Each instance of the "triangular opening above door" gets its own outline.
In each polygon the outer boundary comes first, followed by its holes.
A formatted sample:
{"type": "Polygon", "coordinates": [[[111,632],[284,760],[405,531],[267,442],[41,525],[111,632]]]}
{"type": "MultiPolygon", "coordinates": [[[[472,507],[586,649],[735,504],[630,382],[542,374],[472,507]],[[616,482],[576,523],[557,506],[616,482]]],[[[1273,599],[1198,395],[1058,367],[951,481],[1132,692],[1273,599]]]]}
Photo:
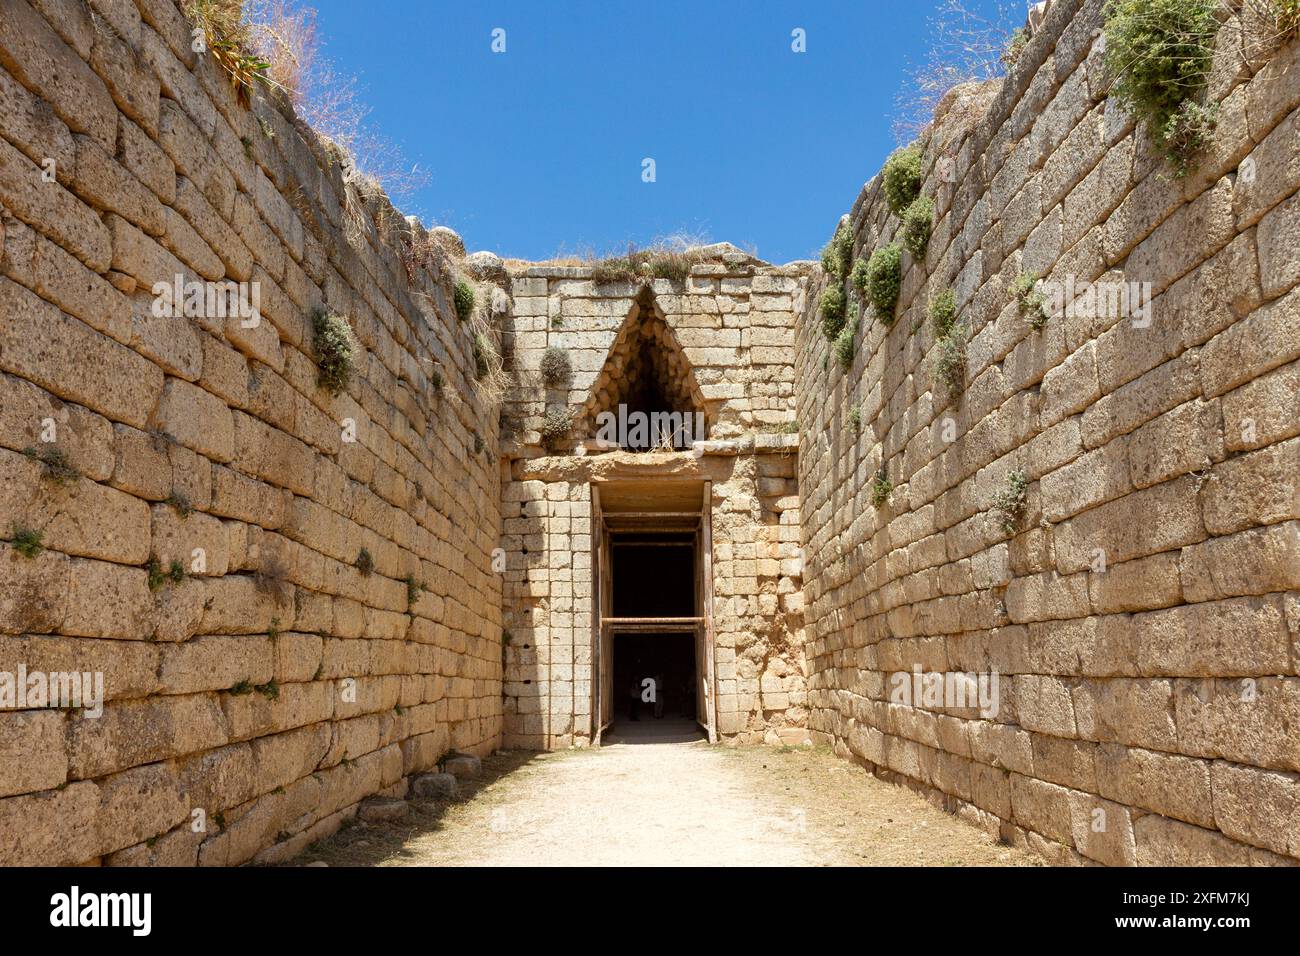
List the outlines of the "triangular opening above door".
{"type": "Polygon", "coordinates": [[[648,285],[638,294],[609,351],[604,366],[593,385],[582,416],[584,435],[603,444],[635,451],[690,449],[692,443],[706,438],[709,424],[703,397],[685,353],[659,307],[648,285]]]}

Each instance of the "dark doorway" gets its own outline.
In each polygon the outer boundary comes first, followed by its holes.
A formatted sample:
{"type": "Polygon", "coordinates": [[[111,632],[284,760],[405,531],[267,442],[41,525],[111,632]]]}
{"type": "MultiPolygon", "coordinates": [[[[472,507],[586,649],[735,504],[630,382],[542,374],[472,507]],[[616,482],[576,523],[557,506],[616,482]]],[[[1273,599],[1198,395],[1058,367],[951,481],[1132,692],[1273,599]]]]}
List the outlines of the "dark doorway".
{"type": "Polygon", "coordinates": [[[613,683],[617,702],[614,717],[614,737],[610,742],[667,742],[699,739],[702,735],[696,720],[696,635],[692,632],[631,632],[615,634],[613,641],[613,683]]]}
{"type": "Polygon", "coordinates": [[[638,533],[612,536],[612,614],[616,617],[690,617],[696,615],[694,534],[666,533],[638,533]]]}

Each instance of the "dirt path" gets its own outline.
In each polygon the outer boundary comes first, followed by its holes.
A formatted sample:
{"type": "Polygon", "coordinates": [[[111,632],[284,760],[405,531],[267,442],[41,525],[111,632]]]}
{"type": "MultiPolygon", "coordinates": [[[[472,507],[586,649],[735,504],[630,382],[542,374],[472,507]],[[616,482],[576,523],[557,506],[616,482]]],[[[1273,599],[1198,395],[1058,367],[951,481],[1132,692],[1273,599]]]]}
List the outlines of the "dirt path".
{"type": "Polygon", "coordinates": [[[310,848],[296,863],[324,861],[332,865],[726,865],[1023,865],[1033,863],[1025,854],[996,844],[981,832],[934,808],[907,790],[881,782],[824,750],[711,747],[702,743],[609,746],[596,750],[549,753],[501,753],[485,760],[483,777],[465,787],[457,801],[412,801],[411,819],[399,824],[357,824],[310,848]]]}

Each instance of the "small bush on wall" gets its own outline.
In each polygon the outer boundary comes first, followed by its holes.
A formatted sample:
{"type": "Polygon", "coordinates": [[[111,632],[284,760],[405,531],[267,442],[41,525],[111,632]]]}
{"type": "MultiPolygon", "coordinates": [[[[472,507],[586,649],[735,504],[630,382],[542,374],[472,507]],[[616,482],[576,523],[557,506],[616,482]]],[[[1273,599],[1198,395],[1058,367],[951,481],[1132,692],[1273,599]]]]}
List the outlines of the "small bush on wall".
{"type": "Polygon", "coordinates": [[[934,202],[930,197],[921,196],[908,206],[904,213],[901,232],[903,244],[916,260],[920,260],[924,257],[933,228],[934,202]]]}
{"type": "Polygon", "coordinates": [[[1048,322],[1047,304],[1046,297],[1037,289],[1038,277],[1035,273],[1022,272],[1012,284],[1012,291],[1019,308],[1020,314],[1027,319],[1031,327],[1036,331],[1041,330],[1048,322]]]}
{"type": "Polygon", "coordinates": [[[1105,65],[1112,79],[1111,96],[1140,121],[1145,122],[1157,148],[1172,163],[1178,175],[1184,175],[1209,136],[1217,116],[1217,105],[1202,102],[1212,63],[1220,0],[1108,0],[1105,9],[1105,65]]]}
{"type": "Polygon", "coordinates": [[[833,346],[836,358],[842,369],[846,371],[851,367],[856,348],[856,337],[860,328],[859,309],[856,301],[850,304],[848,318],[834,341],[833,346]]]}
{"type": "Polygon", "coordinates": [[[901,288],[901,248],[896,244],[890,244],[875,251],[868,264],[866,293],[877,314],[886,325],[892,325],[895,311],[901,288]]]}
{"type": "Polygon", "coordinates": [[[824,337],[829,341],[833,342],[839,334],[845,323],[846,309],[846,297],[842,288],[838,285],[831,285],[823,292],[819,302],[822,318],[822,329],[824,337]]]}
{"type": "Polygon", "coordinates": [[[871,488],[872,505],[878,509],[886,505],[892,492],[892,483],[888,477],[886,469],[883,465],[873,478],[871,488]]]}
{"type": "Polygon", "coordinates": [[[474,308],[476,297],[473,286],[467,280],[461,279],[455,283],[453,295],[454,308],[459,319],[465,322],[471,315],[474,308]]]}
{"type": "Polygon", "coordinates": [[[932,298],[929,305],[929,315],[936,338],[945,336],[956,321],[957,311],[955,292],[950,288],[946,288],[932,298]]]}
{"type": "Polygon", "coordinates": [[[552,387],[562,386],[570,380],[571,374],[571,365],[568,353],[557,347],[548,347],[543,354],[540,368],[542,379],[545,385],[552,387]]]}
{"type": "Polygon", "coordinates": [[[313,313],[313,346],[318,362],[318,385],[336,397],[346,389],[354,369],[356,345],[351,329],[346,318],[322,307],[313,313]]]}
{"type": "Polygon", "coordinates": [[[830,241],[822,250],[821,261],[824,269],[841,281],[847,277],[852,260],[853,234],[848,221],[841,221],[830,241]]]}
{"type": "Polygon", "coordinates": [[[1019,468],[1010,472],[1007,477],[1007,484],[995,497],[993,511],[1004,533],[1014,534],[1023,518],[1026,509],[1029,481],[1025,472],[1019,468]]]}
{"type": "Polygon", "coordinates": [[[895,151],[887,160],[883,169],[883,188],[887,202],[895,215],[901,215],[919,195],[922,181],[922,154],[919,146],[913,144],[895,151]]]}
{"type": "Polygon", "coordinates": [[[547,411],[539,429],[543,446],[549,451],[553,451],[569,434],[573,425],[573,417],[571,411],[567,408],[556,408],[547,411]]]}

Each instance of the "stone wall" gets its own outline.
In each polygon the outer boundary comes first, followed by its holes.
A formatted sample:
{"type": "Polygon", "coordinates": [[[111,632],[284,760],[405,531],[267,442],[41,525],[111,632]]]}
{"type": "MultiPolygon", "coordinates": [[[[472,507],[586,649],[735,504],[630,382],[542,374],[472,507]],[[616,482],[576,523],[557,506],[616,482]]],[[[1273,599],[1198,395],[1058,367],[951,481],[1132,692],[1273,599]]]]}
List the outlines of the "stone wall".
{"type": "MultiPolygon", "coordinates": [[[[1100,0],[1058,0],[1004,82],[950,94],[924,144],[926,193],[936,199],[935,230],[922,263],[905,256],[902,293],[893,327],[869,319],[847,374],[828,356],[815,306],[826,278],[812,282],[798,335],[800,461],[812,728],[842,754],[1050,861],[1119,864],[1278,863],[1300,859],[1300,498],[1300,362],[1300,42],[1265,51],[1250,16],[1224,17],[1209,94],[1223,105],[1212,144],[1188,178],[1178,179],[1104,93],[1100,0]],[[1149,282],[1152,296],[1150,324],[1086,306],[1033,329],[1015,301],[1011,285],[1026,271],[1060,282],[1149,282]],[[891,701],[892,673],[1000,672],[998,714],[891,701]],[[937,352],[926,303],[951,285],[966,327],[964,377],[956,400],[930,382],[937,352]],[[1007,534],[993,508],[1017,468],[1029,481],[1026,507],[1007,534]],[[883,466],[893,487],[886,504],[872,507],[873,478],[883,466]]],[[[898,232],[876,178],[867,184],[851,212],[857,254],[864,258],[898,232]]]]}
{"type": "Polygon", "coordinates": [[[342,824],[367,794],[403,794],[407,775],[430,768],[451,748],[482,754],[499,744],[501,731],[500,578],[489,565],[500,534],[496,413],[463,370],[472,367],[472,330],[449,305],[456,266],[415,221],[405,221],[341,153],[261,94],[246,108],[211,57],[191,51],[191,26],[169,0],[1,1],[0,34],[0,536],[37,532],[44,550],[27,558],[14,540],[0,546],[0,672],[101,671],[106,702],[100,717],[75,708],[0,712],[0,864],[234,863],[282,859],[342,824]],[[261,294],[257,325],[211,316],[156,318],[154,284],[232,279],[261,294]],[[318,386],[311,314],[322,305],[347,317],[359,344],[355,375],[337,398],[318,386]]]}
{"type": "Polygon", "coordinates": [[[803,736],[806,708],[794,437],[794,318],[803,296],[803,267],[771,267],[727,246],[710,247],[685,278],[601,282],[589,266],[527,266],[512,277],[513,307],[502,336],[516,380],[503,411],[514,440],[503,447],[512,469],[503,487],[503,548],[506,571],[503,616],[512,638],[505,649],[506,744],[541,749],[587,744],[592,736],[592,480],[691,476],[712,481],[714,623],[719,735],[733,743],[803,736]],[[623,395],[633,351],[623,347],[646,318],[660,326],[655,346],[673,358],[664,394],[693,395],[707,419],[707,440],[698,456],[687,452],[612,452],[595,441],[592,416],[623,395]],[[573,434],[556,449],[544,448],[537,430],[546,411],[568,408],[576,415],[573,434]],[[568,382],[548,388],[539,370],[548,347],[567,353],[573,372],[568,382]]]}

